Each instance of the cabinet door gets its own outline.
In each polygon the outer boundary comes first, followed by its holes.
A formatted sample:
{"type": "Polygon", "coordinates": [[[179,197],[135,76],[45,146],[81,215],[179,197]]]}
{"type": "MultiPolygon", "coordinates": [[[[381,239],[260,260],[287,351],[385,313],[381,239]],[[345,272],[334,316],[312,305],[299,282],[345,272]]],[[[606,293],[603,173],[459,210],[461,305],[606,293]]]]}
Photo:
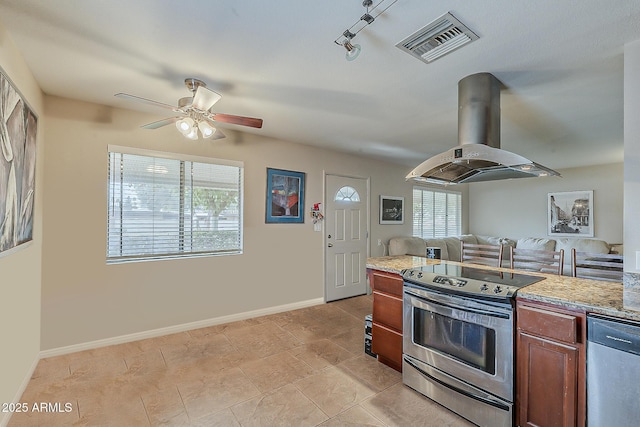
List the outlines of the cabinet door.
{"type": "Polygon", "coordinates": [[[518,388],[517,392],[519,409],[519,426],[545,427],[575,426],[578,410],[577,403],[579,360],[580,355],[578,348],[519,332],[517,354],[518,388]]]}
{"type": "Polygon", "coordinates": [[[398,332],[402,333],[403,327],[403,299],[374,291],[373,294],[373,319],[378,323],[386,326],[398,332]]]}
{"type": "Polygon", "coordinates": [[[400,275],[376,270],[368,270],[370,281],[370,285],[374,291],[382,292],[402,298],[403,290],[403,280],[400,275]]]}
{"type": "Polygon", "coordinates": [[[372,327],[372,349],[374,353],[378,354],[378,360],[382,363],[395,369],[401,372],[402,370],[402,334],[386,327],[378,324],[374,320],[372,327]]]}
{"type": "Polygon", "coordinates": [[[548,426],[584,426],[586,409],[586,350],[586,315],[584,311],[567,309],[546,303],[523,300],[518,299],[517,304],[516,322],[517,326],[516,370],[516,409],[518,425],[543,427],[548,426]]]}

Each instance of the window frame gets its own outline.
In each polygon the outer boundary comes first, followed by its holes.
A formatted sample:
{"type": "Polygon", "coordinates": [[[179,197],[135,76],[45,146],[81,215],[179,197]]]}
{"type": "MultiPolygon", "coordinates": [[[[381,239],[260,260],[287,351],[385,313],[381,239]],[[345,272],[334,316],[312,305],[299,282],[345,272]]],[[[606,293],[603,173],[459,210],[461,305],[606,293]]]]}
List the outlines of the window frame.
{"type": "MultiPolygon", "coordinates": [[[[444,203],[445,217],[445,222],[444,229],[435,227],[436,218],[435,199],[432,212],[433,222],[433,226],[431,235],[426,235],[421,232],[420,235],[416,235],[416,204],[413,203],[412,212],[412,236],[427,239],[435,239],[453,236],[457,236],[462,234],[463,212],[463,193],[460,191],[447,190],[424,186],[415,185],[412,189],[412,202],[416,202],[415,201],[414,191],[421,191],[423,196],[425,192],[432,192],[435,198],[435,194],[443,194],[447,196],[444,203]],[[449,210],[449,205],[448,196],[453,195],[458,198],[456,233],[451,235],[446,231],[451,228],[448,224],[450,215],[449,210]]],[[[423,223],[424,221],[424,206],[421,213],[423,223]]],[[[424,224],[420,229],[424,232],[424,224]]]]}
{"type": "MultiPolygon", "coordinates": [[[[107,213],[106,224],[106,240],[105,244],[107,264],[117,264],[133,262],[152,261],[172,259],[197,258],[202,257],[235,255],[243,253],[244,229],[243,221],[244,205],[244,162],[240,161],[198,156],[115,145],[110,144],[107,148],[107,159],[108,165],[107,169],[106,190],[107,213]],[[194,164],[207,164],[236,167],[239,169],[238,186],[238,200],[237,204],[238,216],[238,247],[233,249],[216,251],[212,250],[194,252],[145,254],[110,256],[109,251],[110,217],[109,211],[111,202],[109,187],[112,185],[110,160],[112,153],[129,155],[144,156],[153,159],[163,159],[180,162],[180,168],[184,172],[184,162],[190,162],[194,164]]],[[[193,182],[185,173],[180,173],[180,210],[185,208],[184,196],[187,192],[187,188],[194,189],[193,182]]],[[[183,221],[179,226],[180,230],[185,228],[186,216],[179,221],[183,221]]]]}

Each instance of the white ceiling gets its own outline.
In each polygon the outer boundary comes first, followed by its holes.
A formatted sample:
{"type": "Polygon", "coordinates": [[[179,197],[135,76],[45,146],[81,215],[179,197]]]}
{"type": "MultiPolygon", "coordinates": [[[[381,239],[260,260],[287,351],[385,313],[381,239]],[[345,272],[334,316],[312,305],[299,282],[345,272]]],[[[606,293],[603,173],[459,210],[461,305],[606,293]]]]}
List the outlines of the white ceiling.
{"type": "MultiPolygon", "coordinates": [[[[344,60],[345,49],[333,42],[365,12],[361,0],[284,1],[244,0],[0,0],[0,18],[45,93],[108,105],[157,113],[159,119],[167,117],[166,111],[151,109],[113,97],[115,93],[124,92],[174,105],[178,98],[190,95],[183,83],[186,77],[197,77],[224,96],[214,108],[215,112],[264,118],[264,127],[257,130],[222,124],[223,129],[243,130],[284,140],[343,150],[413,166],[457,144],[457,81],[469,74],[490,71],[505,85],[501,92],[502,147],[552,168],[560,168],[623,161],[623,45],[640,39],[640,0],[539,0],[535,1],[399,0],[353,39],[362,46],[362,54],[352,62],[344,60]],[[395,47],[400,40],[449,11],[478,35],[480,39],[427,65],[395,47]]],[[[176,132],[172,125],[148,132],[176,132]]]]}

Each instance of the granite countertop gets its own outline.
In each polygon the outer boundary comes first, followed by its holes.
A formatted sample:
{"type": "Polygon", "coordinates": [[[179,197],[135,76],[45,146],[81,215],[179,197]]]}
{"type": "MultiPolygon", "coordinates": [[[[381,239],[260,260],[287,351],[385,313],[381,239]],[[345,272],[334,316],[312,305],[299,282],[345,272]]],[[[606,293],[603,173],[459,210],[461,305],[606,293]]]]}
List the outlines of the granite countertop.
{"type": "MultiPolygon", "coordinates": [[[[527,274],[543,276],[547,279],[522,288],[517,291],[517,297],[556,305],[567,308],[584,310],[591,313],[597,313],[617,317],[640,321],[640,289],[623,289],[623,283],[574,278],[569,276],[561,276],[538,273],[527,272],[527,274]]],[[[439,262],[460,265],[458,262],[433,260],[422,257],[403,255],[369,258],[367,260],[367,268],[400,274],[403,269],[414,268],[439,262]]],[[[511,271],[503,268],[481,267],[494,270],[511,271]]]]}

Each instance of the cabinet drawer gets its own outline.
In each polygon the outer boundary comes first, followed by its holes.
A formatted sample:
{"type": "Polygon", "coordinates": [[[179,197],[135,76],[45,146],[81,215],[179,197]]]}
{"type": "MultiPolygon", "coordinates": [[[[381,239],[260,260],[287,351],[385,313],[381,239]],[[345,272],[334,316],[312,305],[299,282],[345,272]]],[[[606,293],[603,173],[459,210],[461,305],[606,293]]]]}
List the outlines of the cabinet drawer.
{"type": "Polygon", "coordinates": [[[377,354],[380,361],[400,371],[402,366],[402,345],[403,335],[383,326],[378,324],[374,321],[372,325],[372,351],[377,354]]]}
{"type": "Polygon", "coordinates": [[[396,330],[398,332],[402,332],[403,320],[403,300],[386,294],[382,294],[375,291],[374,290],[373,295],[374,300],[373,305],[373,320],[378,323],[389,327],[396,330]]]}
{"type": "Polygon", "coordinates": [[[373,289],[382,292],[397,296],[398,297],[402,297],[403,287],[403,282],[402,278],[398,275],[390,273],[386,273],[377,271],[373,271],[371,275],[372,281],[371,285],[373,289]]]}
{"type": "Polygon", "coordinates": [[[545,310],[526,306],[518,306],[517,321],[518,329],[539,336],[545,337],[559,341],[574,344],[578,342],[578,325],[579,319],[575,316],[545,310]]]}

